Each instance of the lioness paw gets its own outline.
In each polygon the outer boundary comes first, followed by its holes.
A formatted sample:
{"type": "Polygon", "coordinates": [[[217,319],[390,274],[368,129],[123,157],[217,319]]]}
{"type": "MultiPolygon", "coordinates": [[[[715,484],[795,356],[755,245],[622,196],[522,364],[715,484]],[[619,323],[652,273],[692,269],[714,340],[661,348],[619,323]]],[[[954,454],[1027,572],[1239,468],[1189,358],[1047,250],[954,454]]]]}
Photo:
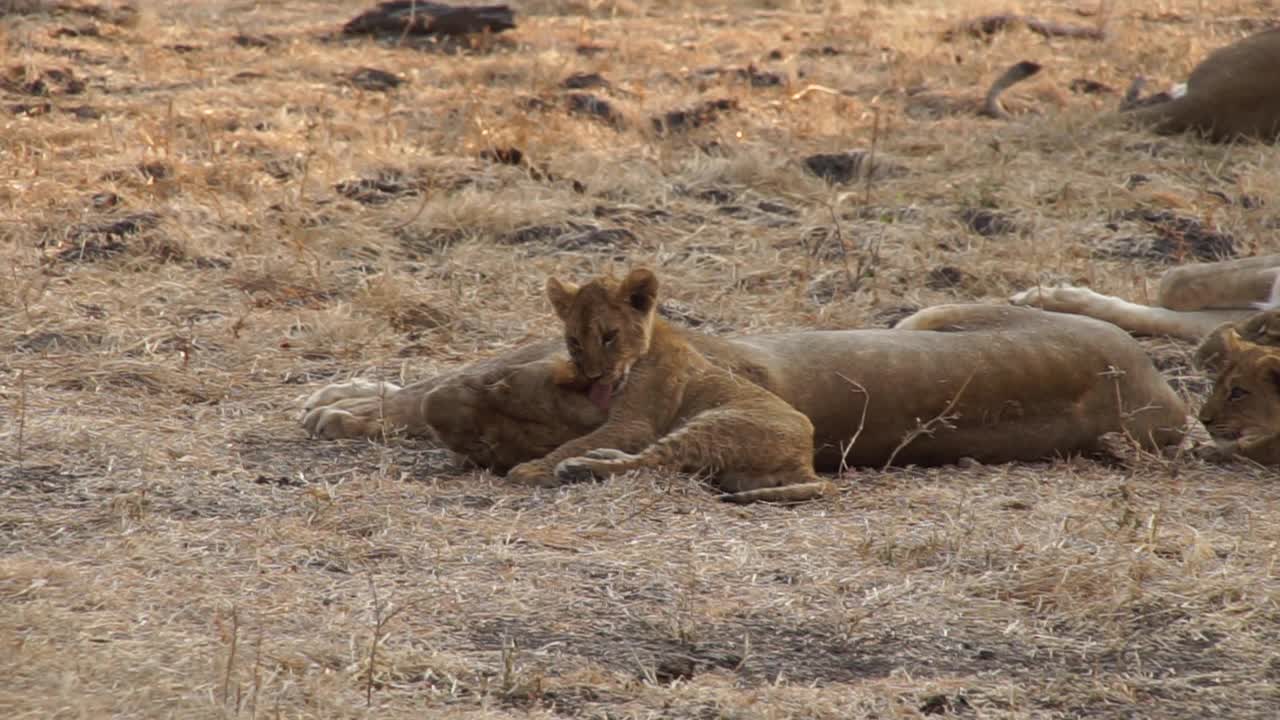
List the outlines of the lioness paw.
{"type": "Polygon", "coordinates": [[[310,436],[330,440],[355,437],[364,437],[369,435],[366,424],[361,418],[346,410],[330,407],[318,407],[307,413],[302,420],[302,425],[310,436]]]}
{"type": "Polygon", "coordinates": [[[1087,288],[1068,286],[1036,287],[1017,293],[1010,297],[1010,304],[1042,308],[1049,311],[1079,314],[1094,301],[1104,297],[1087,288]]]}
{"type": "Polygon", "coordinates": [[[319,407],[331,405],[344,400],[356,398],[389,397],[398,392],[402,388],[392,383],[356,379],[349,382],[330,384],[310,394],[302,403],[302,409],[307,412],[319,407]]]}

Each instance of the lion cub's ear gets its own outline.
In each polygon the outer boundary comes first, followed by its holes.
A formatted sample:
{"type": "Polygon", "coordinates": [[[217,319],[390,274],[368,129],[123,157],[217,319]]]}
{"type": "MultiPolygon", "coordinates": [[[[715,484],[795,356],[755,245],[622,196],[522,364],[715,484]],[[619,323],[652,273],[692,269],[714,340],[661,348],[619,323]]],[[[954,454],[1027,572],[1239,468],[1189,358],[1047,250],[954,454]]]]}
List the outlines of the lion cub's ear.
{"type": "Polygon", "coordinates": [[[1240,337],[1245,341],[1261,345],[1280,346],[1280,310],[1269,310],[1257,313],[1236,326],[1240,337]]]}
{"type": "Polygon", "coordinates": [[[567,320],[570,309],[578,291],[578,287],[571,283],[564,283],[553,277],[548,277],[545,287],[546,293],[558,317],[562,320],[567,320]]]}
{"type": "Polygon", "coordinates": [[[1227,358],[1240,350],[1242,346],[1241,338],[1233,323],[1226,323],[1221,325],[1207,335],[1195,352],[1193,363],[1196,367],[1215,373],[1219,371],[1224,364],[1227,358]]]}
{"type": "Polygon", "coordinates": [[[656,303],[659,281],[653,272],[645,268],[638,268],[631,271],[621,283],[616,296],[641,313],[647,313],[655,307],[656,303]]]}
{"type": "Polygon", "coordinates": [[[1280,395],[1280,355],[1272,354],[1268,354],[1258,359],[1258,364],[1259,368],[1263,373],[1275,393],[1280,395]]]}

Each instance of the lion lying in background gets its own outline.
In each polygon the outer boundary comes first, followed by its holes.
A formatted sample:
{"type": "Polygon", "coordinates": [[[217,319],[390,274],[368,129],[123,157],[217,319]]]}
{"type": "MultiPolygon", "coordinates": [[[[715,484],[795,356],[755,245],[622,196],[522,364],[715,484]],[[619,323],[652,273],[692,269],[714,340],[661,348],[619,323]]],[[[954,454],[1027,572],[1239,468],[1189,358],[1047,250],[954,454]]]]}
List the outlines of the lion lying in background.
{"type": "Polygon", "coordinates": [[[1072,313],[1104,320],[1136,334],[1171,336],[1198,342],[1195,363],[1214,375],[1214,388],[1199,417],[1224,454],[1237,454],[1265,464],[1280,464],[1280,358],[1280,254],[1230,261],[1185,266],[1168,271],[1161,280],[1156,307],[1141,305],[1078,287],[1034,288],[1012,296],[1013,304],[1034,306],[1061,313],[1072,313]]]}
{"type": "MultiPolygon", "coordinates": [[[[674,327],[670,330],[711,363],[768,390],[805,415],[814,427],[814,465],[821,471],[837,471],[847,466],[902,464],[938,465],[969,457],[989,464],[1095,450],[1102,434],[1121,430],[1148,448],[1180,441],[1187,409],[1134,340],[1114,326],[1088,319],[1008,306],[948,305],[923,310],[891,330],[812,331],[723,338],[674,327]]],[[[602,425],[607,415],[581,388],[563,384],[567,358],[563,341],[547,341],[524,347],[403,388],[360,380],[326,386],[306,399],[303,424],[311,434],[326,438],[377,437],[393,431],[431,437],[477,464],[500,471],[543,456],[602,425]]]]}
{"type": "MultiPolygon", "coordinates": [[[[1144,100],[1137,98],[1144,81],[1139,77],[1128,91],[1119,112],[1106,114],[1103,121],[1144,127],[1159,134],[1174,134],[1192,131],[1213,142],[1230,142],[1245,138],[1267,142],[1274,141],[1280,133],[1280,76],[1275,71],[1280,65],[1280,28],[1272,28],[1247,37],[1213,51],[1192,70],[1186,82],[1167,93],[1161,93],[1144,100]]],[[[992,83],[987,93],[983,113],[995,117],[1009,117],[1000,104],[1000,95],[1014,85],[1039,73],[1040,65],[1026,60],[1010,67],[992,83]]]]}

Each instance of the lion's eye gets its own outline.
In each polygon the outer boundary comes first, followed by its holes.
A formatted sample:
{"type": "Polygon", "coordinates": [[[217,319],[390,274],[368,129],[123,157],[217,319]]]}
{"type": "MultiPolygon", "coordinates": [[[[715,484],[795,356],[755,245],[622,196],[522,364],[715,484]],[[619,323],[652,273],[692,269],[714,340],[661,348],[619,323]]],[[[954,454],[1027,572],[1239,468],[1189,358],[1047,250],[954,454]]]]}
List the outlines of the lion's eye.
{"type": "Polygon", "coordinates": [[[1238,387],[1231,388],[1229,395],[1229,400],[1235,401],[1240,400],[1247,396],[1248,392],[1242,388],[1238,387]]]}
{"type": "Polygon", "coordinates": [[[607,347],[612,345],[615,341],[617,336],[617,330],[612,330],[604,333],[602,337],[603,345],[607,347]]]}
{"type": "Polygon", "coordinates": [[[581,351],[581,345],[579,341],[575,338],[567,338],[567,345],[570,352],[575,354],[581,351]]]}

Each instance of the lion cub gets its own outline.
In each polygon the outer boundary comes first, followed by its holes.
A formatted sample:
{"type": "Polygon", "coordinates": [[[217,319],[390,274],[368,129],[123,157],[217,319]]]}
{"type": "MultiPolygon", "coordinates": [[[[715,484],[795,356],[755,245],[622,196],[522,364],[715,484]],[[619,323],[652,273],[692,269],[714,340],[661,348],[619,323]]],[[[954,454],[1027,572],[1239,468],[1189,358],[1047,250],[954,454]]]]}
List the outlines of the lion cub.
{"type": "Polygon", "coordinates": [[[1206,339],[1196,354],[1197,363],[1216,370],[1216,377],[1211,394],[1200,411],[1199,418],[1215,441],[1217,454],[1224,456],[1238,455],[1265,465],[1280,465],[1280,310],[1262,312],[1243,322],[1224,326],[1206,339]]]}
{"type": "Polygon", "coordinates": [[[549,486],[653,466],[714,473],[726,494],[721,499],[737,502],[809,500],[835,490],[832,484],[818,478],[813,469],[814,429],[808,418],[772,393],[713,364],[656,315],[659,280],[649,269],[634,269],[621,281],[604,276],[579,287],[550,277],[545,291],[565,328],[565,339],[573,367],[565,384],[575,380],[586,386],[589,399],[609,414],[603,425],[585,436],[568,441],[543,458],[517,465],[506,476],[516,483],[549,486]]]}

